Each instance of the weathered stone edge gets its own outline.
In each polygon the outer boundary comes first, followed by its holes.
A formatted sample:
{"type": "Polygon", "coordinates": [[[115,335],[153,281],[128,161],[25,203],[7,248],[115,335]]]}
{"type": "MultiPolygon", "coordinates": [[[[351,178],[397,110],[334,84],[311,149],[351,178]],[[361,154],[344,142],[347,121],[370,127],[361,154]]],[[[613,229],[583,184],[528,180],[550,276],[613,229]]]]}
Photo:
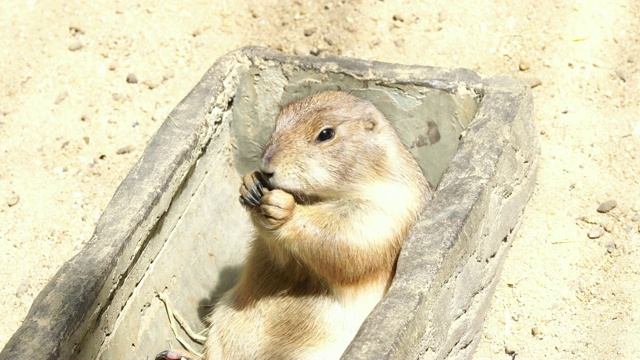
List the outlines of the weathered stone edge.
{"type": "Polygon", "coordinates": [[[21,358],[28,359],[48,359],[71,358],[74,349],[81,341],[88,329],[110,304],[111,295],[116,291],[142,249],[134,245],[144,243],[144,237],[152,231],[160,216],[169,206],[171,199],[191,167],[197,160],[209,139],[212,129],[207,116],[217,95],[223,91],[223,81],[237,62],[237,54],[232,53],[221,58],[208,70],[200,81],[174,109],[151,140],[141,157],[120,185],[98,221],[94,234],[82,250],[74,257],[64,264],[35,299],[23,324],[12,336],[0,354],[0,360],[21,358]]]}
{"type": "MultiPolygon", "coordinates": [[[[460,273],[465,263],[476,250],[477,243],[470,240],[479,217],[495,215],[482,213],[488,207],[488,193],[496,175],[497,162],[509,156],[504,151],[506,147],[514,146],[519,148],[526,162],[523,174],[510,173],[505,180],[522,182],[523,186],[518,189],[523,195],[516,198],[518,211],[504,221],[511,230],[516,227],[521,212],[533,189],[539,151],[532,124],[532,97],[529,89],[517,80],[507,77],[483,78],[476,84],[473,77],[468,84],[482,90],[482,101],[477,114],[467,131],[439,186],[434,199],[423,213],[423,217],[405,243],[399,260],[396,278],[388,294],[367,319],[342,359],[394,359],[415,358],[417,353],[426,358],[446,358],[449,354],[460,356],[445,347],[453,339],[446,339],[449,328],[455,319],[446,324],[431,324],[436,312],[446,310],[436,307],[435,301],[442,289],[460,273]],[[429,333],[434,327],[445,334],[429,333]]],[[[482,295],[490,299],[495,287],[495,282],[504,260],[503,256],[494,260],[489,269],[494,277],[482,295]]],[[[477,309],[476,320],[470,331],[478,332],[488,306],[488,301],[484,301],[483,308],[477,309]]],[[[466,352],[472,350],[475,344],[464,344],[466,352]]],[[[507,248],[513,238],[513,233],[508,239],[507,248]]]]}

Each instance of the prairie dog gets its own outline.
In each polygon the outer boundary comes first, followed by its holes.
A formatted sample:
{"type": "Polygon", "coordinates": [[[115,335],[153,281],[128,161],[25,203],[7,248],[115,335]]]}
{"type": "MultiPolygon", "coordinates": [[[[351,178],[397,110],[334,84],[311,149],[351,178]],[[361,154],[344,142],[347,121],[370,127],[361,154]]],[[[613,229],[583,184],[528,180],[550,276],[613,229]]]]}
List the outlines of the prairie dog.
{"type": "Polygon", "coordinates": [[[240,200],[248,211],[255,227],[255,235],[245,268],[238,284],[223,296],[211,314],[204,359],[338,359],[353,339],[365,318],[386,293],[394,276],[397,257],[408,231],[431,196],[431,190],[419,167],[382,113],[369,102],[343,92],[319,93],[284,106],[277,116],[275,130],[262,155],[258,171],[245,175],[240,190],[240,200]]]}

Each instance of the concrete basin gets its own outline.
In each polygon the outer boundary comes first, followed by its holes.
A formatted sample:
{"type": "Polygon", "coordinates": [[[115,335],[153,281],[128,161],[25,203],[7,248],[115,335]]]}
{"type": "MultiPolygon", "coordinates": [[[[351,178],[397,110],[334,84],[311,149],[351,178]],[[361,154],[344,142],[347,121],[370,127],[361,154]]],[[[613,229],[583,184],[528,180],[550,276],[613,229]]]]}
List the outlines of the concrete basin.
{"type": "Polygon", "coordinates": [[[27,318],[0,354],[0,359],[146,359],[169,347],[179,347],[158,294],[164,294],[192,327],[201,330],[207,326],[203,320],[218,296],[233,285],[241,270],[251,234],[248,217],[237,200],[241,174],[254,169],[261,151],[269,136],[280,104],[320,90],[344,90],[373,102],[393,124],[436,190],[436,195],[409,236],[400,255],[396,277],[389,292],[368,317],[342,359],[448,359],[469,358],[475,349],[503,261],[516,231],[521,213],[534,187],[539,149],[532,122],[532,98],[529,88],[510,76],[484,77],[465,69],[450,70],[336,58],[297,57],[249,46],[220,58],[164,122],[105,210],[90,241],[80,253],[65,264],[35,300],[27,318]]]}

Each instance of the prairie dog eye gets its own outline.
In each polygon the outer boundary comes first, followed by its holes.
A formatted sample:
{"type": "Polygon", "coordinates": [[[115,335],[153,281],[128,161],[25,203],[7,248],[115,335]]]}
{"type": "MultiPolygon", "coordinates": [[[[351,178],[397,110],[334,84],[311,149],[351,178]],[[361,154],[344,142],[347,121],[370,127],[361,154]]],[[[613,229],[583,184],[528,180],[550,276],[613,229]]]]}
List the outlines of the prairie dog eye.
{"type": "Polygon", "coordinates": [[[325,142],[330,140],[334,138],[335,134],[335,130],[332,128],[323,128],[319,133],[316,139],[316,143],[325,142]]]}

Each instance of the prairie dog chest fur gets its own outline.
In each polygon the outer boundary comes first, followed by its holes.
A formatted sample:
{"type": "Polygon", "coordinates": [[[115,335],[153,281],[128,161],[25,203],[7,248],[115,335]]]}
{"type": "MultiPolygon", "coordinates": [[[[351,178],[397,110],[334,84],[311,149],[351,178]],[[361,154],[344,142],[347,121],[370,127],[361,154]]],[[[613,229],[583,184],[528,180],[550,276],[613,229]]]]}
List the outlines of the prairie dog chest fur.
{"type": "Polygon", "coordinates": [[[211,324],[205,349],[205,359],[338,359],[369,313],[386,292],[394,276],[397,257],[404,238],[432,194],[420,169],[383,114],[369,102],[343,92],[322,92],[284,106],[277,117],[275,129],[259,161],[259,169],[244,176],[240,191],[240,200],[249,213],[255,228],[255,237],[239,283],[221,299],[210,317],[211,324]]]}

